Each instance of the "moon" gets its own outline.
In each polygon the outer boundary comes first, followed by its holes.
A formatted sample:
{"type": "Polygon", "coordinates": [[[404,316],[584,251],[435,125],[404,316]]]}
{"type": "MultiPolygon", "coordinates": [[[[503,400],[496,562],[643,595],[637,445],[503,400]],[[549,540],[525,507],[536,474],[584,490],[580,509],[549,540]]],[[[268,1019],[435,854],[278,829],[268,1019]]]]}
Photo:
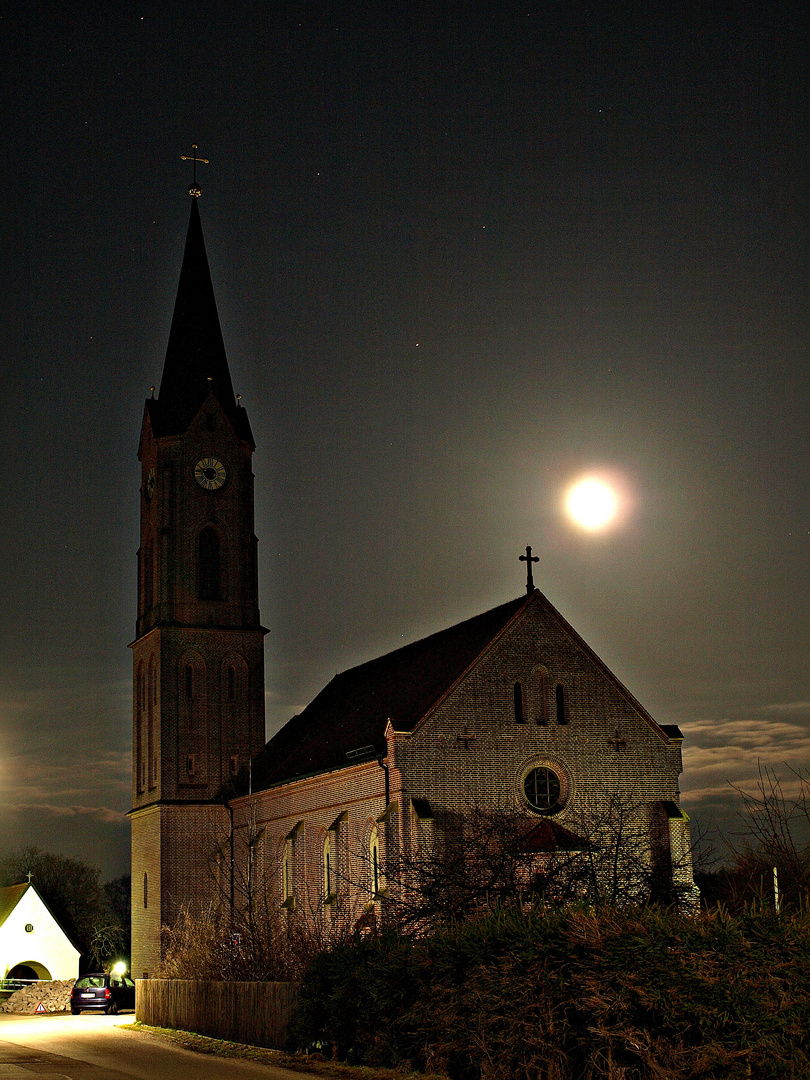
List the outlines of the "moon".
{"type": "Polygon", "coordinates": [[[576,481],[569,489],[565,498],[565,510],[573,522],[586,531],[597,532],[607,528],[616,518],[619,508],[619,498],[614,488],[605,480],[596,476],[585,476],[576,481]]]}

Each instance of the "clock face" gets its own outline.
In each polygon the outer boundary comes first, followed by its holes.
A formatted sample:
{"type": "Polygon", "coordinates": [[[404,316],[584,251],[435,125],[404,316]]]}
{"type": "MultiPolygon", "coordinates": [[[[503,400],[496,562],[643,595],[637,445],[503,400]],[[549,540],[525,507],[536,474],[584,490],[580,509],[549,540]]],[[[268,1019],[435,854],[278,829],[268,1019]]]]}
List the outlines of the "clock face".
{"type": "Polygon", "coordinates": [[[227,472],[221,461],[213,457],[206,457],[197,462],[194,472],[197,483],[206,490],[213,491],[222,487],[227,478],[227,472]]]}

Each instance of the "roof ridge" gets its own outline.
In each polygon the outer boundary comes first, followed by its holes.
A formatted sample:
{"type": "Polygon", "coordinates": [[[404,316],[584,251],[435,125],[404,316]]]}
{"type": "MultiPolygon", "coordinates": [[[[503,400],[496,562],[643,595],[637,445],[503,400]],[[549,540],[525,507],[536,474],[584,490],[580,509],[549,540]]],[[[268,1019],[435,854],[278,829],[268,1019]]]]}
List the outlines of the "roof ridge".
{"type": "Polygon", "coordinates": [[[449,626],[416,639],[408,643],[346,669],[336,674],[331,681],[359,670],[363,668],[388,659],[407,650],[427,643],[443,635],[448,635],[471,623],[491,617],[494,613],[511,606],[515,605],[515,614],[530,599],[533,594],[524,594],[516,599],[494,607],[486,611],[462,620],[449,626]]]}
{"type": "Polygon", "coordinates": [[[521,603],[513,602],[501,606],[510,607],[515,604],[515,609],[505,623],[489,638],[476,655],[471,658],[466,666],[425,711],[423,715],[414,726],[414,730],[420,727],[463,680],[472,669],[489,650],[493,648],[513,624],[539,591],[535,589],[520,597],[521,603]]]}
{"type": "Polygon", "coordinates": [[[591,660],[612,682],[638,712],[642,719],[664,738],[668,738],[662,727],[640,702],[615,674],[594,650],[581,636],[543,593],[539,591],[539,596],[547,608],[573,638],[591,660]]]}
{"type": "Polygon", "coordinates": [[[334,768],[343,764],[347,746],[374,745],[375,753],[385,752],[385,725],[390,718],[411,730],[503,630],[525,606],[533,601],[535,594],[521,596],[334,675],[302,712],[291,718],[266,745],[257,758],[254,773],[254,791],[257,783],[263,785],[306,773],[334,768]],[[331,722],[339,712],[340,724],[331,722]]]}
{"type": "Polygon", "coordinates": [[[29,887],[33,888],[32,882],[25,882],[0,888],[0,927],[4,924],[9,915],[13,912],[19,902],[29,887]]]}

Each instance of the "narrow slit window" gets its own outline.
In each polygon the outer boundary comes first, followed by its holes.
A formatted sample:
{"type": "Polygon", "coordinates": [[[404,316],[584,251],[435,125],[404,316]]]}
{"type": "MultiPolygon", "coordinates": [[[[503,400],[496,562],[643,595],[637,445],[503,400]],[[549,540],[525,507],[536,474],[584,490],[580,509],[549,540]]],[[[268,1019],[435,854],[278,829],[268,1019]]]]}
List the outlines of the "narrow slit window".
{"type": "Polygon", "coordinates": [[[187,701],[193,700],[194,684],[194,678],[193,667],[190,665],[186,665],[185,670],[185,696],[187,701]]]}

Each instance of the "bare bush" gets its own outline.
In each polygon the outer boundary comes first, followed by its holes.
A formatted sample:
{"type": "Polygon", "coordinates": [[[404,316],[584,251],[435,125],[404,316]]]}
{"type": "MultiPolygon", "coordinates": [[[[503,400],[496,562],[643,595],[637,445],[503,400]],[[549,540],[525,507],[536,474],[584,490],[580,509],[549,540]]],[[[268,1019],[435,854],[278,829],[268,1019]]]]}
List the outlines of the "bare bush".
{"type": "Polygon", "coordinates": [[[383,920],[404,932],[422,933],[491,910],[515,907],[530,909],[550,903],[563,904],[581,901],[596,907],[612,907],[651,901],[693,909],[697,900],[691,874],[691,851],[672,852],[669,845],[668,824],[662,805],[606,791],[597,801],[566,817],[566,826],[549,817],[539,819],[510,809],[494,809],[471,806],[458,815],[446,815],[436,823],[436,832],[428,843],[413,842],[399,846],[389,858],[386,873],[387,888],[380,904],[383,920]]]}
{"type": "Polygon", "coordinates": [[[278,890],[279,859],[273,850],[267,851],[264,828],[258,827],[252,806],[245,827],[231,830],[223,843],[211,854],[209,869],[215,898],[209,905],[181,908],[170,925],[162,926],[159,977],[240,981],[297,980],[323,948],[352,936],[358,915],[347,892],[339,902],[326,907],[322,896],[303,883],[297,891],[296,906],[281,906],[278,890]]]}
{"type": "Polygon", "coordinates": [[[782,903],[810,905],[810,773],[789,769],[788,784],[770,767],[760,763],[754,792],[735,787],[744,804],[741,815],[743,847],[735,856],[735,864],[732,872],[737,879],[737,886],[750,896],[773,897],[773,868],[777,869],[782,903]],[[793,790],[788,794],[787,785],[793,790]]]}

